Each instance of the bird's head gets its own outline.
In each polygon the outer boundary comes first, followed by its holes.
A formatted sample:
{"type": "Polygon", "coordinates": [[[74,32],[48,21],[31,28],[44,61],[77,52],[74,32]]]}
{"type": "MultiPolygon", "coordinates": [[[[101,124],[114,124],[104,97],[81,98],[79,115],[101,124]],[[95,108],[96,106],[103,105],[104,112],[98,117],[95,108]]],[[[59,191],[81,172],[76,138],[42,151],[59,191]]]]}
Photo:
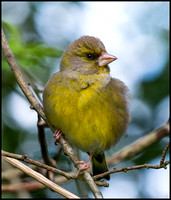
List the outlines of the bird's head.
{"type": "Polygon", "coordinates": [[[64,53],[61,61],[60,68],[61,71],[66,70],[70,71],[74,71],[80,74],[85,74],[83,75],[90,74],[109,73],[109,69],[108,64],[117,59],[116,57],[107,53],[105,47],[101,41],[97,38],[89,36],[84,36],[80,38],[71,43],[64,53]]]}

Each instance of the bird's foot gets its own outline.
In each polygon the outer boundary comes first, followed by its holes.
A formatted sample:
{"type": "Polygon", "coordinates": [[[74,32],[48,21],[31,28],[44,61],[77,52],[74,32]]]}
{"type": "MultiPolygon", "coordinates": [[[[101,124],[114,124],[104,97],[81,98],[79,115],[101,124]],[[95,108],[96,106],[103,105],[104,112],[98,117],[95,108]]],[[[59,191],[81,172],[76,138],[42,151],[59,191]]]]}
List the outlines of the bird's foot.
{"type": "Polygon", "coordinates": [[[90,154],[90,157],[88,163],[86,163],[83,161],[77,161],[76,164],[82,164],[82,165],[77,172],[76,177],[78,177],[79,173],[84,170],[87,170],[90,166],[90,164],[93,154],[90,154]]]}
{"type": "Polygon", "coordinates": [[[56,145],[59,139],[62,134],[63,133],[59,130],[56,130],[54,134],[55,141],[54,139],[55,146],[56,145]]]}
{"type": "Polygon", "coordinates": [[[83,161],[77,161],[76,164],[82,164],[82,165],[79,170],[81,171],[84,170],[88,169],[90,166],[90,162],[86,163],[83,161]]]}

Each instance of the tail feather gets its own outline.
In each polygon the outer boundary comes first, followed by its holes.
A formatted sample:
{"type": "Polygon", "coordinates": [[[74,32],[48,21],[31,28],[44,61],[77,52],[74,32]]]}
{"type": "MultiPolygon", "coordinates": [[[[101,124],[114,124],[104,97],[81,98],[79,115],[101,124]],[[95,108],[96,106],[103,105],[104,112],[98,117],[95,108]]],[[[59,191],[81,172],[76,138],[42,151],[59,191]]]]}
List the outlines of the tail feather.
{"type": "MultiPolygon", "coordinates": [[[[108,167],[107,166],[104,152],[101,154],[93,155],[92,160],[93,175],[97,175],[105,172],[108,171],[108,167]]],[[[108,180],[110,180],[110,175],[106,175],[104,178],[108,180]]]]}

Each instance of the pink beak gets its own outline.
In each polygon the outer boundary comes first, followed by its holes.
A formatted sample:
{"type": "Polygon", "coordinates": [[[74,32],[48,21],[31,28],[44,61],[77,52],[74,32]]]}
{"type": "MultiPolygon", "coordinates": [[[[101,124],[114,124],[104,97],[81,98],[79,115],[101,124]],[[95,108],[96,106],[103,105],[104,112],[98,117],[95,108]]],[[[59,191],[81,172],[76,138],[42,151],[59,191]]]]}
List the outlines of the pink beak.
{"type": "Polygon", "coordinates": [[[105,66],[117,59],[116,57],[105,52],[103,52],[100,56],[98,60],[99,66],[105,66]]]}

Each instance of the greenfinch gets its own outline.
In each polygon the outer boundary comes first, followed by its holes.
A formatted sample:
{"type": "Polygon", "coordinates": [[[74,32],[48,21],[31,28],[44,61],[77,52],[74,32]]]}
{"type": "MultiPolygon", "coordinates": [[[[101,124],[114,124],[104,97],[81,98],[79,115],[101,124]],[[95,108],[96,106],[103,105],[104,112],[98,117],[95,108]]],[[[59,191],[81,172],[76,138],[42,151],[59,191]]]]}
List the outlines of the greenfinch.
{"type": "MultiPolygon", "coordinates": [[[[43,94],[43,103],[44,109],[48,122],[57,130],[56,134],[56,138],[60,137],[61,131],[65,135],[69,142],[70,142],[83,151],[87,152],[90,156],[89,162],[87,164],[82,161],[80,161],[83,165],[80,170],[89,168],[90,164],[90,160],[92,161],[93,175],[96,175],[108,171],[104,153],[104,151],[108,149],[113,145],[115,145],[125,132],[129,121],[128,100],[128,90],[124,83],[117,79],[110,76],[110,70],[108,64],[117,59],[115,56],[108,54],[102,42],[97,38],[89,36],[84,36],[71,43],[64,53],[61,60],[60,67],[60,71],[54,74],[50,79],[46,85],[43,94]]],[[[104,178],[108,180],[111,178],[107,174],[104,178]]]]}

